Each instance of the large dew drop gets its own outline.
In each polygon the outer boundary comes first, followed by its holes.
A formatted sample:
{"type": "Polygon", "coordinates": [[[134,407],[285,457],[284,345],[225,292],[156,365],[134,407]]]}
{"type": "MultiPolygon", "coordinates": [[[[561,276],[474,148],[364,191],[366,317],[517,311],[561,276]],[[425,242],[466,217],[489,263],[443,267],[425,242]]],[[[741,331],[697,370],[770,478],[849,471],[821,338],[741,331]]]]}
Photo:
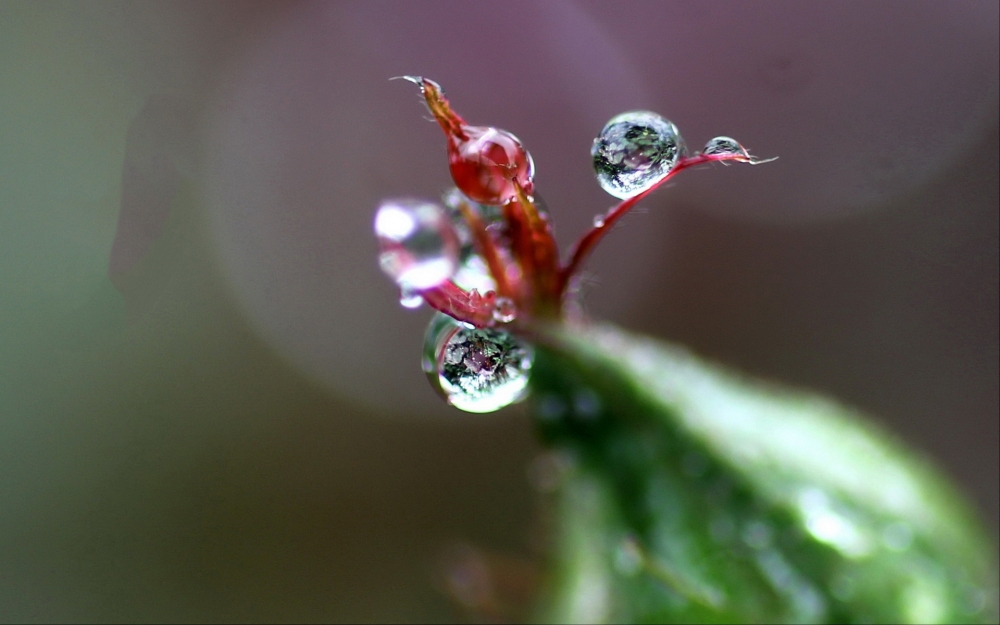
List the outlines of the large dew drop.
{"type": "Polygon", "coordinates": [[[448,146],[450,170],[456,186],[467,196],[477,202],[490,205],[500,205],[516,197],[515,183],[530,194],[533,189],[534,166],[530,155],[516,137],[508,132],[490,127],[466,126],[462,128],[465,139],[450,137],[448,146]]]}
{"type": "Polygon", "coordinates": [[[593,163],[599,184],[606,192],[620,199],[632,197],[648,189],[666,176],[676,165],[684,149],[683,142],[675,125],[656,113],[645,111],[632,111],[615,116],[604,127],[592,146],[593,163]]]}
{"type": "Polygon", "coordinates": [[[457,271],[459,256],[459,239],[443,208],[433,202],[411,199],[394,199],[385,201],[377,209],[374,228],[381,247],[379,262],[382,270],[394,280],[403,291],[411,295],[417,291],[434,287],[449,279],[457,271]]]}
{"type": "Polygon", "coordinates": [[[441,313],[432,318],[425,337],[424,353],[422,365],[432,384],[453,407],[472,413],[492,412],[523,399],[526,395],[529,376],[534,357],[533,348],[507,332],[487,328],[481,329],[471,328],[441,313]]]}

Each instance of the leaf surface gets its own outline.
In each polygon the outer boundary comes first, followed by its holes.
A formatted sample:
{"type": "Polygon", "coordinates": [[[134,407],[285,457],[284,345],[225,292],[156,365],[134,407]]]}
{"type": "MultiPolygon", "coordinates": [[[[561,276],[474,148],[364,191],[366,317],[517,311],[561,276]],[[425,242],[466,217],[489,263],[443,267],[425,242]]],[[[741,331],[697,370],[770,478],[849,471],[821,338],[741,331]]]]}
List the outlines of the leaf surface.
{"type": "Polygon", "coordinates": [[[680,348],[632,336],[609,326],[562,329],[549,347],[540,347],[532,377],[532,404],[543,439],[551,446],[554,465],[561,467],[555,493],[555,546],[551,575],[540,619],[561,622],[880,622],[911,623],[995,621],[997,612],[996,551],[963,497],[930,464],[848,408],[824,398],[753,381],[701,361],[680,348]]]}

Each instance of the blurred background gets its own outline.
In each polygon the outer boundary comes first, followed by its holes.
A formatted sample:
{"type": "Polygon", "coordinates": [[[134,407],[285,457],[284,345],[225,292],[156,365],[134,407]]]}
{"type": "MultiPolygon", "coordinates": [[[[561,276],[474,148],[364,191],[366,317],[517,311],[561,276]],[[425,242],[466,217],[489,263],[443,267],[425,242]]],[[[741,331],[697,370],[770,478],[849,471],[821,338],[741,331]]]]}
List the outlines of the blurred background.
{"type": "Polygon", "coordinates": [[[716,167],[686,173],[653,197],[608,238],[590,265],[586,305],[592,315],[690,348],[755,375],[813,388],[858,406],[936,461],[965,488],[995,536],[1000,518],[998,281],[1000,5],[995,2],[761,3],[392,3],[0,2],[0,621],[345,621],[453,621],[467,618],[446,593],[447,554],[467,544],[528,572],[537,547],[536,499],[526,469],[539,450],[523,407],[480,416],[449,410],[430,390],[417,363],[428,310],[408,311],[377,267],[370,220],[380,197],[437,197],[449,184],[442,138],[408,83],[386,79],[412,73],[439,80],[467,121],[514,131],[534,155],[538,183],[565,246],[613,202],[597,186],[589,165],[589,144],[608,118],[628,109],[653,109],[675,122],[693,150],[715,135],[731,135],[773,163],[759,167],[716,167]]]}

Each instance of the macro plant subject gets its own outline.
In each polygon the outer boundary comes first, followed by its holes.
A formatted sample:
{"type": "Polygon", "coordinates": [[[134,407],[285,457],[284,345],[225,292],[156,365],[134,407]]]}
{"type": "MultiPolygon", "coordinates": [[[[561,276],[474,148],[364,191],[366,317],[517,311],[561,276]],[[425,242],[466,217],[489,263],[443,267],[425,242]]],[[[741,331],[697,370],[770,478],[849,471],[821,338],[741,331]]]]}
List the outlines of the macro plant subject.
{"type": "Polygon", "coordinates": [[[546,578],[532,619],[555,622],[990,622],[998,618],[995,550],[967,502],[937,470],[852,410],[825,398],[758,382],[703,362],[683,349],[588,320],[580,308],[577,276],[595,247],[634,206],[684,169],[713,162],[760,164],[737,140],[720,135],[690,154],[676,125],[654,112],[632,110],[610,119],[593,142],[592,157],[598,185],[621,202],[601,216],[563,257],[553,237],[551,217],[535,186],[533,158],[514,134],[492,127],[470,125],[454,111],[437,82],[410,76],[444,134],[453,186],[440,199],[388,198],[377,209],[375,223],[381,269],[399,286],[401,304],[412,309],[426,303],[436,311],[427,328],[421,364],[433,387],[455,408],[472,413],[491,412],[526,398],[547,451],[545,481],[553,512],[546,578]]]}

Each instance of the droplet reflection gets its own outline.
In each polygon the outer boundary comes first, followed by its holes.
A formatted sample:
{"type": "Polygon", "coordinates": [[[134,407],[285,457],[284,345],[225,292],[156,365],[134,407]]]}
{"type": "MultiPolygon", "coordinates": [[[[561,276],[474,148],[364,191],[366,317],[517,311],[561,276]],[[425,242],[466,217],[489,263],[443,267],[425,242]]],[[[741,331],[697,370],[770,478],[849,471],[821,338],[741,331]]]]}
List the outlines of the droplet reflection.
{"type": "Polygon", "coordinates": [[[708,156],[731,156],[738,155],[749,159],[749,155],[747,151],[741,144],[731,137],[723,136],[712,138],[705,146],[701,154],[708,156]]]}
{"type": "Polygon", "coordinates": [[[379,206],[375,219],[374,228],[381,247],[379,259],[380,266],[404,291],[413,292],[437,286],[452,276],[457,269],[459,250],[458,238],[443,208],[434,203],[415,199],[394,199],[385,201],[379,206]]]}
{"type": "Polygon", "coordinates": [[[635,196],[651,187],[667,175],[677,163],[684,150],[683,142],[675,125],[657,114],[649,111],[632,111],[614,117],[607,123],[594,143],[591,152],[595,171],[599,183],[604,190],[617,198],[624,199],[635,196]]]}
{"type": "Polygon", "coordinates": [[[470,328],[441,313],[432,318],[425,337],[423,366],[432,384],[450,404],[466,412],[481,413],[493,412],[524,398],[534,357],[533,348],[508,332],[487,328],[470,328]]]}

